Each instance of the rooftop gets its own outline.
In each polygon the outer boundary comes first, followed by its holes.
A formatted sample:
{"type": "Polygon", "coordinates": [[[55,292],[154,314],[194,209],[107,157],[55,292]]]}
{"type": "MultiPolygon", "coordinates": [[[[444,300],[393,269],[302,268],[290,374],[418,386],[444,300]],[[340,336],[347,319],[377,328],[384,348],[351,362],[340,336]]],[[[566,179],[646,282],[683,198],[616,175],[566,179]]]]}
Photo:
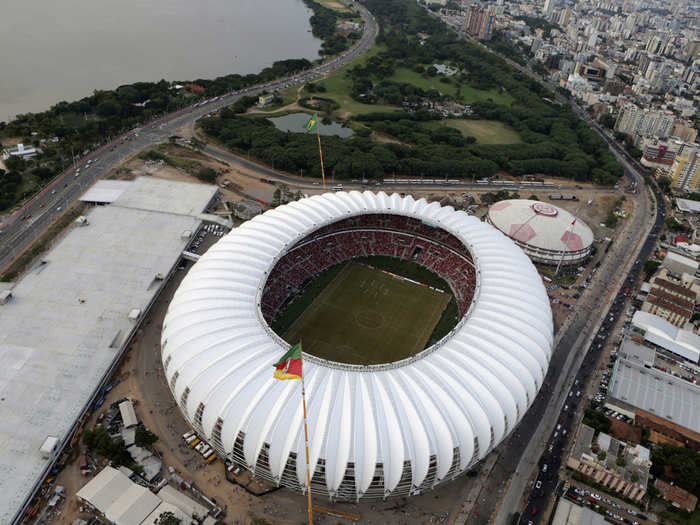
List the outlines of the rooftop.
{"type": "Polygon", "coordinates": [[[622,358],[617,360],[609,391],[610,396],[633,406],[650,412],[664,419],[696,432],[700,431],[700,388],[686,381],[656,369],[646,367],[642,364],[622,358]]]}
{"type": "Polygon", "coordinates": [[[110,180],[99,180],[79,199],[84,202],[97,203],[113,203],[124,191],[133,186],[133,181],[110,180]]]}
{"type": "Polygon", "coordinates": [[[664,319],[658,316],[642,311],[636,311],[632,319],[632,326],[643,331],[645,340],[676,354],[696,364],[700,361],[700,336],[689,330],[680,329],[664,319]]]}
{"type": "Polygon", "coordinates": [[[698,201],[676,198],[676,204],[677,208],[682,212],[689,213],[700,213],[700,202],[698,201]]]}
{"type": "Polygon", "coordinates": [[[154,186],[137,178],[122,196],[132,207],[115,204],[91,209],[87,226],[76,226],[13,287],[11,300],[0,307],[0,399],[0,523],[9,523],[31,493],[50,460],[42,459],[40,448],[49,434],[64,440],[136,325],[128,316],[135,307],[145,312],[188,243],[182,232],[197,230],[200,218],[174,212],[191,209],[194,215],[201,213],[217,190],[213,186],[161,181],[154,186]],[[170,195],[173,201],[148,196],[147,188],[170,195]]]}

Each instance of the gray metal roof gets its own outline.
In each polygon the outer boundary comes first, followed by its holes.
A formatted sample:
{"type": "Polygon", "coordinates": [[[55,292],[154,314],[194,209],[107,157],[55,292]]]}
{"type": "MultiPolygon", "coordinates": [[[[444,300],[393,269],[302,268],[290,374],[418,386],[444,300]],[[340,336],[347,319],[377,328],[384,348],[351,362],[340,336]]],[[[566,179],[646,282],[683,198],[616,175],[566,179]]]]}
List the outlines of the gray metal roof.
{"type": "MultiPolygon", "coordinates": [[[[13,287],[13,299],[0,307],[0,416],[0,523],[9,523],[29,495],[48,462],[41,457],[40,448],[48,434],[64,439],[135,325],[127,316],[133,308],[145,310],[163,283],[156,275],[168,275],[189,240],[182,238],[182,231],[194,231],[200,223],[200,218],[171,213],[186,207],[199,214],[217,190],[212,186],[164,181],[169,190],[164,194],[187,200],[186,204],[172,202],[159,211],[111,205],[94,208],[88,215],[88,225],[75,227],[32,269],[13,287]],[[202,186],[203,190],[194,191],[191,186],[202,186]]],[[[146,187],[153,187],[136,179],[132,187],[139,192],[126,201],[147,208],[153,204],[149,199],[137,197],[146,194],[146,187]]]]}
{"type": "Polygon", "coordinates": [[[700,388],[682,379],[678,378],[656,369],[645,368],[643,365],[621,358],[617,363],[610,388],[609,395],[626,403],[654,414],[696,432],[700,432],[700,388]]]}

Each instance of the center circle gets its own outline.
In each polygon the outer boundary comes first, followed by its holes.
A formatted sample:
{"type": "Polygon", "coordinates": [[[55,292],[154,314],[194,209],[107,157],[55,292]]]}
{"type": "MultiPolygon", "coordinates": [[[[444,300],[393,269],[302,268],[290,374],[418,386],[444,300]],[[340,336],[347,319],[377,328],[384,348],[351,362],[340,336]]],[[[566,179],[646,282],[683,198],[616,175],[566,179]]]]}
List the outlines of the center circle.
{"type": "Polygon", "coordinates": [[[341,219],[321,227],[299,239],[284,252],[270,272],[262,294],[261,311],[269,327],[289,344],[302,343],[303,352],[327,361],[363,366],[393,363],[413,357],[446,336],[469,310],[476,288],[476,268],[468,248],[455,236],[439,226],[408,216],[384,213],[359,215],[341,219]]]}
{"type": "Polygon", "coordinates": [[[382,327],[385,323],[383,315],[379,312],[371,310],[361,310],[355,313],[355,320],[357,324],[365,328],[372,329],[376,329],[382,327]]]}

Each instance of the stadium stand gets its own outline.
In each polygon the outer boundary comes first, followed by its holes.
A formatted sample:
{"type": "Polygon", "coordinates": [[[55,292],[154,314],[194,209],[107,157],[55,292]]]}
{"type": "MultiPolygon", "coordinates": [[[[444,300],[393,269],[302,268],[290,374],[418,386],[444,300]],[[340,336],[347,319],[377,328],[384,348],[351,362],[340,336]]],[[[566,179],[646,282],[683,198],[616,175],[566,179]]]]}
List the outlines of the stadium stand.
{"type": "Polygon", "coordinates": [[[360,257],[378,255],[414,261],[441,277],[448,284],[457,303],[460,316],[467,312],[472,301],[476,284],[476,275],[470,251],[455,237],[447,231],[434,227],[412,218],[395,215],[369,214],[341,220],[321,228],[296,243],[278,262],[268,277],[262,297],[262,312],[267,322],[271,323],[283,311],[285,306],[298,295],[312,278],[327,268],[360,257]]]}

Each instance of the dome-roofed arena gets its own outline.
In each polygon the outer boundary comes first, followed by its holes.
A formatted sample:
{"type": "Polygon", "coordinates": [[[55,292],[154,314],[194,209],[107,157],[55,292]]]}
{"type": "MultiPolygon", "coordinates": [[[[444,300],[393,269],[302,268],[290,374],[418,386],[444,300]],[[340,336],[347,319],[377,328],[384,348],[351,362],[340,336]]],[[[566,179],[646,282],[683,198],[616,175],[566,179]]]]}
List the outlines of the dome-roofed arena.
{"type": "MultiPolygon", "coordinates": [[[[342,192],[311,197],[276,208],[245,223],[220,240],[190,269],[169,306],[162,332],[162,359],[168,384],[185,418],[222,458],[253,471],[255,475],[298,491],[307,488],[300,382],[273,379],[273,366],[291,345],[270,328],[284,307],[330,268],[345,268],[301,315],[302,319],[348,270],[360,269],[363,280],[349,280],[337,293],[364,291],[362,308],[372,309],[388,298],[394,282],[408,292],[379,316],[345,312],[331,327],[347,339],[352,356],[337,348],[332,361],[324,344],[309,349],[304,335],[304,372],[308,413],[312,492],[337,500],[375,499],[419,493],[469,470],[512,431],[533,401],[546,373],[552,347],[552,318],[548,298],[537,271],[520,249],[493,227],[452,208],[395,194],[342,192]],[[375,357],[375,345],[350,345],[364,331],[378,331],[380,341],[404,337],[403,331],[392,332],[393,316],[400,315],[423,288],[427,290],[418,305],[437,304],[444,293],[457,303],[454,328],[432,345],[426,335],[407,353],[363,360],[361,353],[375,357]],[[410,261],[440,277],[449,290],[442,290],[384,271],[376,271],[355,261],[370,256],[410,261]],[[367,288],[367,282],[384,284],[367,288]]],[[[437,316],[419,311],[409,325],[422,325],[430,317],[428,336],[437,316]]],[[[317,315],[333,314],[333,307],[325,302],[317,315]]]]}
{"type": "Polygon", "coordinates": [[[491,205],[486,220],[517,243],[534,262],[552,265],[572,265],[579,264],[589,257],[594,239],[593,233],[586,223],[565,210],[551,204],[532,200],[515,199],[499,201],[491,205]]]}

